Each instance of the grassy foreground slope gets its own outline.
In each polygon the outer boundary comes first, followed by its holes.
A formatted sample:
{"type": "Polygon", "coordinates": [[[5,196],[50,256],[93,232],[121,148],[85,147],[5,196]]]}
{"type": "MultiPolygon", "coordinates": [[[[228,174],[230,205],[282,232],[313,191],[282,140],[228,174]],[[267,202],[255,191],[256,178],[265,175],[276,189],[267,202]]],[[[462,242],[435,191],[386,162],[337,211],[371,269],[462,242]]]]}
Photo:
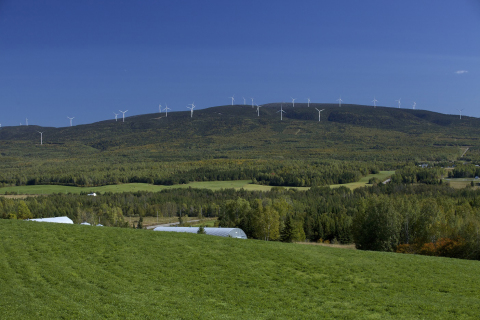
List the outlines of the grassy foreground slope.
{"type": "Polygon", "coordinates": [[[224,238],[203,235],[166,233],[131,229],[109,228],[3,220],[0,224],[0,296],[0,319],[97,318],[172,318],[224,319],[359,318],[453,318],[476,318],[480,312],[480,263],[471,261],[374,252],[365,252],[322,247],[224,238]]]}

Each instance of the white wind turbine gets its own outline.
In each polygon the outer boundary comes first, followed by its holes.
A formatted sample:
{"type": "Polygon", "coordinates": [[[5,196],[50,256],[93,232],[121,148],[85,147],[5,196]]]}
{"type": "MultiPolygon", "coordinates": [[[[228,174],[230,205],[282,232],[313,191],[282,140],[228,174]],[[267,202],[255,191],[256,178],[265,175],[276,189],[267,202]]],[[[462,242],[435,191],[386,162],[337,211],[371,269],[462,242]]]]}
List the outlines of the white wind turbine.
{"type": "Polygon", "coordinates": [[[159,113],[163,112],[162,111],[162,107],[160,103],[159,105],[159,113]]]}
{"type": "Polygon", "coordinates": [[[70,117],[67,116],[67,117],[70,121],[70,126],[72,126],[72,121],[75,117],[70,118],[70,117]]]}
{"type": "Polygon", "coordinates": [[[397,100],[394,101],[397,101],[400,109],[401,107],[401,98],[397,100]]]}
{"type": "Polygon", "coordinates": [[[341,98],[341,95],[340,98],[335,101],[339,101],[339,106],[340,108],[343,101],[341,98]]]}
{"type": "Polygon", "coordinates": [[[460,115],[460,119],[461,119],[462,111],[465,109],[456,109],[458,110],[460,115]]]}
{"type": "Polygon", "coordinates": [[[164,110],[166,114],[166,117],[168,117],[168,110],[171,110],[171,108],[168,108],[167,104],[164,110]]]}
{"type": "Polygon", "coordinates": [[[195,107],[194,103],[190,104],[192,106],[190,107],[187,106],[188,110],[189,108],[191,112],[191,118],[193,118],[193,110],[195,107]]]}
{"type": "Polygon", "coordinates": [[[257,115],[259,118],[259,108],[263,106],[256,105],[258,106],[256,106],[257,108],[257,115]]]}
{"type": "Polygon", "coordinates": [[[280,112],[281,116],[281,121],[283,121],[283,113],[287,113],[284,111],[283,110],[283,103],[281,106],[281,110],[277,111],[277,113],[280,112]]]}
{"type": "Polygon", "coordinates": [[[28,118],[26,118],[26,126],[28,126],[28,118]]]}
{"type": "Polygon", "coordinates": [[[117,119],[118,113],[117,115],[114,111],[113,114],[115,115],[115,119],[117,123],[117,119]]]}
{"type": "Polygon", "coordinates": [[[251,98],[252,104],[252,109],[254,106],[254,102],[253,104],[254,98],[251,98]]]}
{"type": "Polygon", "coordinates": [[[246,104],[246,99],[243,97],[242,96],[244,103],[245,106],[246,104]]]}
{"type": "Polygon", "coordinates": [[[415,103],[414,101],[413,106],[412,108],[415,109],[416,105],[416,101],[415,103]]]}
{"type": "Polygon", "coordinates": [[[294,108],[294,103],[296,99],[297,98],[291,98],[292,100],[292,105],[294,108]]]}
{"type": "Polygon", "coordinates": [[[231,97],[230,97],[232,101],[231,103],[232,107],[234,102],[235,98],[234,100],[234,95],[231,97]]]}
{"type": "Polygon", "coordinates": [[[125,113],[129,111],[128,110],[124,111],[119,110],[123,115],[122,122],[124,122],[125,113]]]}
{"type": "Polygon", "coordinates": [[[372,101],[374,105],[374,108],[376,108],[376,102],[378,102],[378,100],[376,100],[375,96],[374,99],[372,101]]]}
{"type": "Polygon", "coordinates": [[[316,108],[314,108],[318,111],[319,119],[318,121],[320,122],[321,120],[321,112],[325,110],[325,109],[320,110],[316,108]]]}
{"type": "Polygon", "coordinates": [[[41,145],[43,145],[43,132],[42,132],[36,131],[41,134],[41,145]]]}
{"type": "Polygon", "coordinates": [[[309,104],[311,100],[309,99],[311,98],[307,98],[308,102],[307,103],[307,107],[309,107],[309,104]]]}

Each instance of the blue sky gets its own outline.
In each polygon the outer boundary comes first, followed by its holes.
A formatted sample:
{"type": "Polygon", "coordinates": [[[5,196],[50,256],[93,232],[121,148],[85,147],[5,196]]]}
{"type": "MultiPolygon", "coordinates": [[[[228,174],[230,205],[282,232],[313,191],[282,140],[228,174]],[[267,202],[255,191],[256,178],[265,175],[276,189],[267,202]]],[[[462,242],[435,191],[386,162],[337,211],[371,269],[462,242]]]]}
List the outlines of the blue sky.
{"type": "Polygon", "coordinates": [[[286,101],[297,98],[296,102],[333,102],[341,96],[344,103],[371,104],[375,95],[378,105],[396,107],[395,100],[401,98],[402,107],[411,108],[415,101],[417,108],[452,114],[463,108],[463,114],[480,118],[480,0],[458,0],[386,1],[382,0],[296,1],[152,1],[98,1],[0,0],[0,122],[4,127],[25,124],[25,117],[32,124],[57,127],[70,125],[67,116],[74,117],[74,125],[89,123],[114,118],[113,112],[128,109],[127,116],[157,112],[159,104],[166,105],[174,111],[187,111],[186,105],[193,102],[200,108],[229,104],[234,94],[237,102],[243,104],[243,97],[258,104],[286,101]]]}

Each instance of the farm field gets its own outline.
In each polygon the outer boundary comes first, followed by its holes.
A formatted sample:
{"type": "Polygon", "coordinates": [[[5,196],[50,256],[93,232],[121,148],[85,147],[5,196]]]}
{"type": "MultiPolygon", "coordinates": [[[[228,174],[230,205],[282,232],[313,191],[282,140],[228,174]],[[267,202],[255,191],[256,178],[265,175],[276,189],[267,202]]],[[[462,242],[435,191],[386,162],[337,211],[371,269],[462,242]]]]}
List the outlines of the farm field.
{"type": "Polygon", "coordinates": [[[406,318],[411,319],[476,319],[480,311],[480,264],[476,261],[331,248],[327,247],[235,239],[192,234],[165,233],[143,230],[67,225],[8,220],[1,220],[0,272],[0,319],[73,318],[85,319],[104,318],[185,318],[208,319],[250,319],[335,318],[350,319],[367,318],[390,319],[406,318]]]}
{"type": "MultiPolygon", "coordinates": [[[[163,224],[177,223],[179,221],[178,217],[160,217],[144,216],[143,219],[143,226],[146,227],[158,225],[163,224]]],[[[199,221],[199,217],[185,217],[184,219],[185,223],[189,223],[193,226],[198,226],[202,225],[204,226],[206,225],[212,227],[217,218],[204,218],[199,221]]],[[[129,225],[135,224],[137,226],[139,219],[138,217],[127,217],[126,219],[129,223],[129,225]]]]}
{"type": "MultiPolygon", "coordinates": [[[[242,188],[251,191],[268,191],[272,189],[272,186],[259,185],[255,184],[251,184],[251,180],[237,180],[235,181],[220,181],[192,182],[188,184],[170,185],[154,185],[143,183],[132,183],[115,185],[111,185],[95,187],[78,187],[70,186],[48,185],[18,186],[0,188],[0,193],[10,192],[15,192],[18,194],[29,194],[33,195],[40,194],[67,193],[97,192],[98,193],[111,192],[115,193],[143,191],[156,192],[167,189],[182,188],[195,188],[215,190],[234,188],[238,190],[242,188]]],[[[333,188],[344,186],[353,189],[367,185],[370,178],[375,177],[383,181],[396,172],[394,171],[381,171],[377,174],[370,174],[362,178],[357,182],[344,184],[332,185],[333,188]]],[[[284,187],[289,189],[308,190],[310,187],[284,187]]]]}
{"type": "Polygon", "coordinates": [[[478,183],[479,185],[480,181],[479,179],[469,178],[447,178],[449,179],[444,179],[444,181],[449,183],[451,187],[457,189],[461,189],[471,185],[471,182],[474,182],[475,186],[474,188],[478,188],[478,183]]]}
{"type": "Polygon", "coordinates": [[[329,187],[336,188],[343,186],[350,188],[352,190],[357,188],[362,187],[367,185],[370,179],[375,177],[382,181],[384,181],[394,174],[396,172],[394,171],[381,171],[377,174],[370,174],[366,176],[361,178],[358,182],[354,182],[345,184],[340,184],[332,185],[329,187]]]}

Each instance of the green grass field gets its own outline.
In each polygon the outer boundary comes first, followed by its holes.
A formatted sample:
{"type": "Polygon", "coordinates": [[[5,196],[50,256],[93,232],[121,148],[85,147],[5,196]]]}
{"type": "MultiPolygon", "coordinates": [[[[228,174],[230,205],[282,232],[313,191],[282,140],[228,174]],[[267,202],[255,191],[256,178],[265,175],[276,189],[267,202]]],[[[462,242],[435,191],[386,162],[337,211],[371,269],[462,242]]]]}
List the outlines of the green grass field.
{"type": "Polygon", "coordinates": [[[186,319],[396,319],[477,319],[480,312],[480,263],[475,261],[330,248],[326,247],[224,238],[205,235],[166,233],[142,230],[55,224],[8,220],[0,220],[0,233],[2,237],[0,248],[0,319],[101,319],[105,318],[186,319]]]}
{"type": "MultiPolygon", "coordinates": [[[[251,184],[251,180],[238,180],[234,181],[219,181],[197,182],[192,182],[188,184],[176,185],[154,185],[142,183],[134,183],[93,187],[77,187],[69,186],[47,185],[17,186],[0,188],[0,193],[5,195],[5,192],[15,192],[18,194],[29,194],[33,195],[38,194],[68,193],[95,192],[112,192],[116,193],[121,192],[129,192],[144,191],[157,192],[165,189],[182,188],[202,188],[214,190],[233,188],[238,190],[242,188],[253,191],[269,191],[272,187],[263,185],[251,184]]],[[[353,189],[367,185],[369,178],[376,177],[384,181],[396,171],[380,171],[380,173],[367,175],[356,182],[339,185],[332,185],[333,188],[343,186],[353,189]]],[[[308,190],[310,187],[285,187],[300,190],[308,190]]]]}
{"type": "Polygon", "coordinates": [[[478,185],[480,182],[478,179],[470,178],[447,178],[449,179],[444,179],[444,181],[449,183],[451,187],[457,189],[461,189],[471,185],[471,182],[474,182],[475,186],[474,188],[478,188],[478,185]]]}
{"type": "Polygon", "coordinates": [[[232,188],[239,189],[252,182],[249,180],[238,180],[236,181],[223,181],[201,182],[192,182],[188,184],[172,185],[155,185],[143,183],[135,183],[112,185],[93,187],[79,187],[69,186],[47,185],[20,186],[0,188],[0,193],[11,192],[16,192],[19,194],[41,194],[66,193],[97,192],[111,192],[115,193],[124,192],[129,192],[144,191],[157,192],[165,189],[182,188],[204,188],[214,190],[219,190],[223,188],[232,188]]]}
{"type": "Polygon", "coordinates": [[[368,185],[368,181],[372,178],[375,177],[382,181],[386,180],[396,172],[394,171],[381,171],[377,174],[370,174],[366,176],[361,178],[358,182],[349,183],[345,184],[340,184],[332,185],[329,187],[336,188],[343,186],[347,187],[353,190],[354,189],[368,185]]]}

